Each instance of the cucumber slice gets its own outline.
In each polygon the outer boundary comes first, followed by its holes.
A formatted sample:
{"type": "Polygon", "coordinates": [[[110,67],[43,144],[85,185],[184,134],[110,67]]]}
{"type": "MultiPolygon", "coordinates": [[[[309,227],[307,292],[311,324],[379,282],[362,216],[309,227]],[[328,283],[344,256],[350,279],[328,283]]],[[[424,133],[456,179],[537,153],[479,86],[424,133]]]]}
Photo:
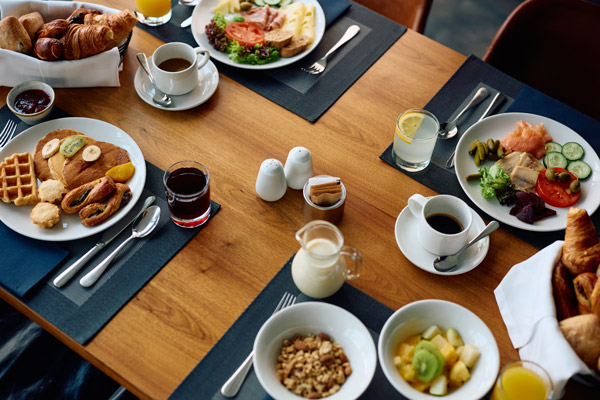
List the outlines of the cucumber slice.
{"type": "Polygon", "coordinates": [[[258,7],[261,7],[265,5],[265,4],[264,0],[254,0],[254,5],[258,7]]]}
{"type": "Polygon", "coordinates": [[[576,160],[569,163],[567,167],[567,170],[572,173],[580,180],[584,180],[589,177],[592,171],[590,166],[585,162],[580,160],[576,160]]]}
{"type": "Polygon", "coordinates": [[[584,155],[584,150],[582,146],[575,142],[569,142],[564,144],[562,149],[562,153],[569,161],[580,160],[584,155]]]}
{"type": "Polygon", "coordinates": [[[547,168],[553,168],[557,167],[562,168],[566,168],[568,164],[568,160],[567,159],[562,153],[556,152],[549,152],[544,158],[544,163],[547,168]]]}
{"type": "Polygon", "coordinates": [[[292,3],[294,1],[292,0],[282,0],[280,5],[281,7],[286,6],[292,3]]]}
{"type": "Polygon", "coordinates": [[[555,142],[548,142],[546,143],[545,144],[545,148],[547,153],[552,152],[562,152],[562,148],[563,146],[555,142]]]}
{"type": "Polygon", "coordinates": [[[269,5],[272,6],[279,6],[279,5],[281,2],[281,0],[264,0],[264,3],[269,5]]]}

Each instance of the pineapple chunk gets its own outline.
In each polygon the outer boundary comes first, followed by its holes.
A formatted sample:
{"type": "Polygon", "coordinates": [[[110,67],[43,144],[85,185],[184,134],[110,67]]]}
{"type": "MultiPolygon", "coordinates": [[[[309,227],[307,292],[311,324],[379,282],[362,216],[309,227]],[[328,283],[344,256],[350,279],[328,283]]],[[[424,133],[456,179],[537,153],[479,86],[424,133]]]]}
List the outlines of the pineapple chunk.
{"type": "Polygon", "coordinates": [[[440,351],[448,343],[447,341],[442,335],[438,334],[431,339],[431,342],[437,346],[440,351]]]}
{"type": "Polygon", "coordinates": [[[442,396],[447,394],[447,379],[445,375],[441,375],[433,380],[430,387],[429,392],[430,394],[435,395],[442,396]]]}
{"type": "Polygon", "coordinates": [[[401,376],[405,381],[410,383],[414,381],[415,381],[415,372],[413,367],[412,364],[404,364],[399,368],[399,372],[401,376]]]}
{"type": "Polygon", "coordinates": [[[455,387],[461,387],[464,383],[470,379],[470,374],[468,369],[464,363],[459,360],[452,367],[449,374],[449,382],[450,386],[455,387]]]}
{"type": "Polygon", "coordinates": [[[393,359],[394,364],[396,367],[400,367],[403,363],[402,364],[402,360],[400,356],[395,356],[393,359]]]}
{"type": "Polygon", "coordinates": [[[438,326],[434,325],[433,325],[427,329],[422,335],[424,339],[429,340],[438,335],[442,335],[442,332],[438,326]]]}
{"type": "Polygon", "coordinates": [[[415,336],[410,336],[410,337],[406,339],[404,343],[415,346],[421,341],[421,335],[413,335],[415,336]]]}
{"type": "Polygon", "coordinates": [[[418,391],[423,392],[424,392],[430,387],[430,383],[425,383],[418,380],[416,380],[410,383],[412,387],[418,391]]]}
{"type": "Polygon", "coordinates": [[[449,343],[446,343],[440,350],[441,354],[443,355],[445,360],[445,364],[450,366],[454,364],[458,359],[458,355],[455,350],[454,346],[449,343]]]}
{"type": "Polygon", "coordinates": [[[460,360],[469,368],[473,367],[477,361],[480,355],[480,350],[476,346],[471,344],[466,344],[464,348],[460,355],[460,360]]]}
{"type": "Polygon", "coordinates": [[[457,331],[457,330],[453,328],[449,328],[446,333],[447,341],[455,347],[459,347],[464,345],[464,343],[461,337],[457,331]]]}
{"type": "Polygon", "coordinates": [[[461,356],[463,349],[464,351],[464,346],[460,346],[456,348],[456,352],[459,357],[460,357],[460,354],[461,356]]]}
{"type": "Polygon", "coordinates": [[[405,363],[409,363],[413,360],[412,359],[414,352],[415,346],[412,345],[407,343],[401,343],[399,347],[398,354],[405,363]]]}

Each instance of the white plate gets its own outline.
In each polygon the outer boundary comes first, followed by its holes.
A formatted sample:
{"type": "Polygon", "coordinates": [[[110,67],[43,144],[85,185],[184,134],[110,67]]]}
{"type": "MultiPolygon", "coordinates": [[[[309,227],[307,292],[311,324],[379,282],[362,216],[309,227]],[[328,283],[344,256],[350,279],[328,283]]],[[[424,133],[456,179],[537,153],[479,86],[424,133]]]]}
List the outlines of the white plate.
{"type": "Polygon", "coordinates": [[[115,224],[131,210],[142,194],[146,178],[146,166],[142,152],[132,138],[119,128],[103,121],[93,119],[72,117],[52,120],[36,125],[22,132],[3,148],[0,151],[0,160],[14,153],[30,152],[32,156],[37,142],[47,134],[57,129],[72,129],[98,140],[111,143],[127,150],[130,158],[136,169],[134,175],[127,183],[131,190],[133,197],[126,206],[119,210],[105,222],[95,227],[86,227],[82,225],[78,214],[71,214],[61,213],[61,221],[50,229],[43,229],[32,223],[29,216],[33,205],[17,206],[10,204],[0,204],[0,220],[14,231],[31,238],[49,241],[67,241],[87,237],[98,233],[115,224]]]}
{"type": "Polygon", "coordinates": [[[199,46],[203,49],[209,50],[211,57],[225,64],[243,69],[258,70],[264,70],[282,67],[293,63],[305,57],[318,46],[323,36],[325,29],[325,18],[323,10],[317,0],[301,0],[306,4],[314,4],[316,12],[315,29],[315,38],[312,44],[304,51],[295,56],[287,58],[283,58],[271,63],[260,65],[254,65],[237,63],[228,58],[226,53],[220,52],[213,48],[211,44],[209,43],[205,33],[205,26],[209,24],[214,14],[211,10],[218,4],[218,0],[204,0],[194,8],[192,16],[192,33],[199,46]]]}
{"type": "MultiPolygon", "coordinates": [[[[439,256],[425,250],[420,244],[416,236],[418,221],[413,215],[407,206],[401,212],[397,218],[395,226],[395,235],[397,244],[404,255],[416,266],[428,272],[440,275],[459,275],[470,271],[479,265],[484,259],[487,254],[489,247],[489,237],[482,239],[469,248],[459,257],[457,267],[453,270],[449,272],[439,272],[433,266],[433,261],[439,256]]],[[[474,238],[480,231],[484,229],[485,224],[481,217],[472,209],[473,222],[468,235],[468,241],[474,238]]]]}
{"type": "MultiPolygon", "coordinates": [[[[592,147],[578,134],[566,126],[549,118],[533,114],[523,113],[506,113],[489,117],[471,126],[460,139],[456,151],[455,169],[457,177],[461,186],[469,198],[483,211],[495,219],[514,227],[529,231],[547,232],[561,230],[566,228],[566,216],[569,208],[547,207],[556,210],[557,215],[546,218],[531,224],[524,223],[509,213],[511,207],[503,206],[494,198],[488,200],[481,196],[479,182],[466,182],[465,177],[470,174],[477,173],[478,167],[474,164],[473,157],[468,154],[468,148],[475,139],[486,142],[489,138],[501,140],[514,130],[518,121],[523,120],[533,124],[543,123],[546,129],[556,143],[563,144],[572,141],[579,143],[584,149],[585,155],[583,159],[592,169],[592,175],[586,180],[581,182],[581,199],[573,206],[586,209],[590,215],[600,206],[600,160],[592,147]]],[[[486,166],[491,167],[492,163],[487,161],[486,166]]]]}
{"type": "Polygon", "coordinates": [[[210,60],[206,65],[198,71],[199,79],[198,86],[192,91],[184,95],[174,96],[170,96],[173,102],[171,106],[165,107],[154,103],[152,99],[155,91],[146,73],[139,67],[135,75],[134,82],[134,86],[139,97],[145,102],[150,105],[157,108],[169,111],[179,111],[193,108],[207,101],[215,92],[219,82],[219,75],[216,66],[210,60]]]}

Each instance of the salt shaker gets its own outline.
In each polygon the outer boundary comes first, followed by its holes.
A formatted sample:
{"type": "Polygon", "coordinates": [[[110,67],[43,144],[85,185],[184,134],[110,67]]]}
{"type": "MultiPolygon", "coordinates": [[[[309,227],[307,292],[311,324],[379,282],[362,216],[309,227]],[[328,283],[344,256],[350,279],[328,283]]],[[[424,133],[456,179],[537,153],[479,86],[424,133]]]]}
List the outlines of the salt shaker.
{"type": "Polygon", "coordinates": [[[264,201],[276,201],[282,198],[286,191],[287,186],[283,166],[281,162],[275,159],[267,159],[262,162],[259,170],[256,183],[256,192],[264,201]]]}
{"type": "Polygon", "coordinates": [[[307,148],[299,146],[300,147],[295,147],[289,152],[284,169],[286,181],[288,186],[293,189],[298,190],[302,189],[307,180],[313,176],[313,172],[312,157],[310,152],[307,148]]]}

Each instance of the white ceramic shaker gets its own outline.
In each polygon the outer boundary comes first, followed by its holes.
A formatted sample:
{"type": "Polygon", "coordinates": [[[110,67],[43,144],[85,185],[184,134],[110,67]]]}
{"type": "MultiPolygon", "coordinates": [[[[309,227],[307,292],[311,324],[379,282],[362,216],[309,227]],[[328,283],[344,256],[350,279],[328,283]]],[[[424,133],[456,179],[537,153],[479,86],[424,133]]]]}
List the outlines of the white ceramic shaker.
{"type": "Polygon", "coordinates": [[[259,170],[256,183],[256,192],[264,201],[276,201],[282,198],[286,191],[287,187],[283,165],[279,160],[273,159],[267,159],[262,162],[259,170]]]}
{"type": "Polygon", "coordinates": [[[287,184],[291,189],[299,190],[303,188],[307,180],[313,176],[313,172],[312,157],[310,152],[307,148],[299,146],[300,147],[294,147],[289,153],[284,168],[287,184]]]}

